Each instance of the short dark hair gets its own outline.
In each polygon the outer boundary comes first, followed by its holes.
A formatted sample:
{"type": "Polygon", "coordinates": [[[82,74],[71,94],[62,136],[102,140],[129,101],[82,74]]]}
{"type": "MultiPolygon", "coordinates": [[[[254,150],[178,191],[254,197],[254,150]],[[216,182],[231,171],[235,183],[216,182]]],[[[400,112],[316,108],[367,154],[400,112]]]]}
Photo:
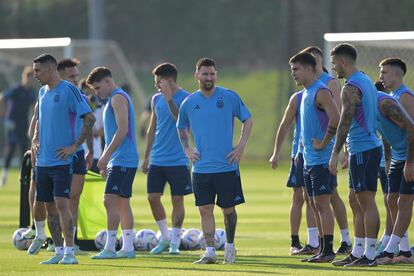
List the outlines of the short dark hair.
{"type": "Polygon", "coordinates": [[[375,86],[378,91],[382,91],[384,92],[386,90],[383,84],[380,80],[378,80],[375,82],[375,86]]]}
{"type": "Polygon", "coordinates": [[[354,46],[348,43],[341,43],[337,45],[330,51],[331,56],[336,55],[346,56],[350,58],[354,61],[356,61],[357,57],[357,52],[354,46]]]}
{"type": "Polygon", "coordinates": [[[103,79],[107,77],[111,77],[112,79],[112,74],[110,70],[108,68],[104,67],[95,67],[90,73],[87,78],[87,84],[90,85],[91,85],[96,82],[99,82],[103,79]]]}
{"type": "Polygon", "coordinates": [[[66,58],[68,59],[64,59],[58,62],[57,66],[57,70],[60,71],[62,71],[66,69],[67,68],[71,68],[79,65],[80,64],[79,60],[78,60],[74,58],[66,58]]]}
{"type": "Polygon", "coordinates": [[[170,77],[174,79],[175,82],[177,80],[177,76],[178,74],[177,69],[175,65],[170,63],[163,63],[161,64],[160,64],[153,69],[152,73],[154,76],[165,77],[170,77]]]}
{"type": "Polygon", "coordinates": [[[199,59],[196,64],[196,71],[197,71],[203,66],[209,67],[212,66],[215,68],[216,68],[216,64],[214,60],[210,58],[206,57],[202,57],[204,58],[199,59]]]}
{"type": "Polygon", "coordinates": [[[379,66],[390,65],[390,66],[394,66],[399,68],[403,71],[403,75],[405,75],[407,71],[407,67],[405,62],[400,58],[396,57],[388,57],[390,58],[386,58],[380,62],[379,66]]]}
{"type": "Polygon", "coordinates": [[[51,63],[57,66],[57,61],[53,55],[46,53],[40,55],[33,60],[33,63],[40,63],[42,64],[51,63]]]}
{"type": "Polygon", "coordinates": [[[84,91],[89,88],[89,85],[87,83],[86,78],[84,78],[80,80],[79,84],[79,88],[83,91],[84,91]]]}
{"type": "Polygon", "coordinates": [[[299,63],[303,65],[307,65],[310,66],[315,69],[316,67],[316,61],[315,56],[307,52],[301,52],[297,54],[290,58],[289,62],[290,64],[295,63],[299,63]]]}
{"type": "Polygon", "coordinates": [[[305,52],[313,54],[317,54],[322,57],[323,57],[323,53],[321,49],[319,47],[315,46],[310,46],[306,48],[301,51],[301,52],[305,52]]]}

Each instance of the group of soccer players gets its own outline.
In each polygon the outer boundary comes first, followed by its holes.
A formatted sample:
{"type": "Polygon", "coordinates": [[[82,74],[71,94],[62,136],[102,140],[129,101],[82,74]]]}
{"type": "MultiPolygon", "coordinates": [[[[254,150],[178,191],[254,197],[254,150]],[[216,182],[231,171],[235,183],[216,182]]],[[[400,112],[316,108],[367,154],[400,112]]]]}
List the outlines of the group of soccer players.
{"type": "MultiPolygon", "coordinates": [[[[34,77],[42,84],[28,135],[32,138],[31,154],[34,171],[30,194],[36,236],[28,250],[29,255],[37,254],[46,240],[45,228],[46,220],[53,240],[55,255],[40,264],[78,264],[75,255],[83,253],[75,243],[78,206],[84,183],[86,171],[95,164],[106,181],[104,201],[107,217],[107,239],[104,249],[91,259],[135,258],[133,226],[134,220],[130,204],[132,186],[139,162],[136,139],[134,106],[128,94],[117,86],[110,70],[105,67],[98,67],[92,70],[86,79],[84,90],[89,90],[106,102],[103,111],[103,130],[105,146],[97,161],[94,155],[93,138],[102,134],[102,129],[91,131],[99,113],[93,113],[86,96],[77,86],[79,74],[77,61],[72,59],[59,62],[51,54],[42,54],[32,61],[34,77]],[[121,226],[123,242],[121,250],[116,251],[115,247],[119,225],[121,226]],[[86,140],[87,152],[81,147],[86,140]]],[[[234,243],[237,220],[236,205],[244,203],[244,199],[238,166],[252,128],[251,114],[235,91],[216,86],[217,74],[215,61],[209,58],[201,58],[196,65],[195,77],[200,88],[190,95],[177,84],[177,68],[171,63],[160,64],[153,71],[155,86],[159,92],[153,96],[151,103],[151,121],[147,133],[147,146],[141,168],[147,175],[147,191],[151,210],[162,235],[158,245],[150,254],[160,254],[169,248],[169,254],[179,255],[181,232],[185,214],[183,196],[194,192],[195,202],[199,209],[202,229],[206,242],[205,254],[194,264],[206,264],[217,263],[214,237],[215,231],[214,204],[218,205],[223,212],[227,241],[225,245],[224,263],[233,264],[236,259],[236,251],[234,243]],[[160,200],[167,181],[170,186],[173,206],[172,215],[172,234],[168,229],[165,210],[160,200]],[[233,126],[234,116],[244,123],[238,143],[233,148],[233,126]],[[189,145],[190,130],[194,138],[194,148],[189,145]],[[192,178],[189,168],[192,161],[192,178]]],[[[29,229],[27,235],[34,230],[29,229]]]]}
{"type": "Polygon", "coordinates": [[[301,261],[315,263],[331,262],[336,266],[373,266],[385,264],[404,263],[414,264],[414,259],[410,250],[407,230],[411,220],[414,195],[414,93],[402,83],[407,69],[406,65],[401,58],[385,58],[380,64],[380,81],[374,84],[367,75],[358,69],[356,64],[357,52],[353,44],[341,43],[334,47],[331,52],[332,69],[336,72],[338,78],[347,79],[341,92],[338,81],[322,70],[322,51],[315,46],[308,47],[292,57],[289,61],[292,77],[298,85],[303,86],[302,90],[293,94],[288,105],[276,136],[274,152],[270,160],[273,168],[277,167],[282,143],[291,124],[296,121],[292,152],[291,170],[288,181],[288,187],[293,187],[293,199],[290,217],[292,238],[291,255],[314,255],[301,261]],[[338,156],[343,149],[344,155],[341,163],[343,169],[349,167],[349,201],[353,215],[354,231],[354,243],[352,248],[346,222],[346,212],[342,201],[337,193],[337,170],[338,156]],[[379,213],[375,200],[378,175],[380,177],[387,214],[384,234],[377,244],[377,238],[380,227],[379,213]],[[308,243],[302,248],[298,235],[302,207],[306,200],[306,214],[308,229],[308,243]],[[334,215],[341,230],[341,246],[333,252],[334,215]],[[337,254],[348,254],[344,259],[334,260],[337,254]]]}

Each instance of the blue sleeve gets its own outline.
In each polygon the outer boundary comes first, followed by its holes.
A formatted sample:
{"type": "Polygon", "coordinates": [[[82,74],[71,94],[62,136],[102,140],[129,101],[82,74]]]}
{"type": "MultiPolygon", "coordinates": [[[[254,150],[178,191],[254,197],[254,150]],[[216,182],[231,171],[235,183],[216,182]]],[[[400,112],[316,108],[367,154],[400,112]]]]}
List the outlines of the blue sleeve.
{"type": "Polygon", "coordinates": [[[232,107],[233,115],[243,122],[250,118],[251,117],[251,113],[250,112],[244,104],[240,97],[235,93],[233,91],[232,96],[232,107]]]}
{"type": "Polygon", "coordinates": [[[69,108],[72,112],[76,113],[77,116],[80,117],[88,113],[92,112],[91,108],[90,107],[87,103],[82,95],[82,94],[78,88],[74,86],[69,86],[67,87],[69,98],[69,108]]]}
{"type": "Polygon", "coordinates": [[[4,100],[9,100],[7,99],[11,98],[14,93],[15,90],[14,89],[10,89],[6,91],[5,90],[3,97],[4,100]]]}
{"type": "Polygon", "coordinates": [[[188,105],[184,104],[187,102],[182,102],[184,103],[180,106],[178,119],[176,125],[178,129],[184,129],[189,127],[189,121],[187,112],[186,107],[188,105]]]}

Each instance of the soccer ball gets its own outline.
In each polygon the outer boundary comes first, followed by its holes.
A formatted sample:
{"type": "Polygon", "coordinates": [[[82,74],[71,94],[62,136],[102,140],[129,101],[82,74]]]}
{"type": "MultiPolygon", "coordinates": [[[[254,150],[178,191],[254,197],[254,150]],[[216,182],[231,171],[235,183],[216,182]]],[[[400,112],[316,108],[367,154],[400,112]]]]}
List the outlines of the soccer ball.
{"type": "Polygon", "coordinates": [[[215,246],[216,250],[223,250],[226,242],[226,234],[224,229],[216,229],[215,234],[215,246]]]}
{"type": "MultiPolygon", "coordinates": [[[[221,229],[216,229],[214,239],[215,237],[215,246],[216,250],[223,250],[226,242],[226,235],[225,230],[221,229]]],[[[201,249],[205,250],[206,249],[206,245],[205,238],[203,234],[204,233],[200,233],[199,240],[199,244],[201,249]]]]}
{"type": "MultiPolygon", "coordinates": [[[[94,243],[95,243],[96,248],[100,251],[101,251],[104,249],[107,239],[107,231],[105,230],[100,230],[96,235],[94,243]]],[[[117,239],[115,244],[115,248],[119,248],[119,240],[117,239]]]]}
{"type": "Polygon", "coordinates": [[[23,236],[23,234],[26,230],[27,232],[27,228],[20,228],[16,230],[13,235],[13,243],[17,250],[27,250],[30,246],[33,240],[27,239],[23,236]]]}
{"type": "MultiPolygon", "coordinates": [[[[159,229],[156,234],[156,237],[158,241],[160,241],[162,237],[161,231],[159,229]]],[[[169,234],[169,240],[171,240],[172,232],[172,228],[168,228],[169,234]]]]}
{"type": "Polygon", "coordinates": [[[194,228],[190,228],[183,233],[181,241],[181,245],[184,250],[195,250],[199,249],[200,246],[199,243],[200,230],[194,228]]]}
{"type": "Polygon", "coordinates": [[[139,231],[136,234],[134,241],[134,246],[135,250],[140,251],[148,251],[153,249],[154,247],[158,245],[158,240],[153,230],[147,229],[143,229],[139,231]]]}
{"type": "MultiPolygon", "coordinates": [[[[118,240],[118,247],[121,248],[122,248],[123,244],[123,238],[122,233],[120,237],[118,240]]],[[[133,231],[133,239],[134,237],[133,242],[135,239],[135,237],[137,233],[134,229],[133,231]]]]}

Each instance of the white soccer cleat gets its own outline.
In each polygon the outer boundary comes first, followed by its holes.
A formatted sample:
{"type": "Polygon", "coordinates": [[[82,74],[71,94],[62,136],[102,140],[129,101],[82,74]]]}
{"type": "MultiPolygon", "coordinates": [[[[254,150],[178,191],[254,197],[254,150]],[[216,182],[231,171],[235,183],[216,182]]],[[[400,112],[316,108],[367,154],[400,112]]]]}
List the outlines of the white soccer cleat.
{"type": "Polygon", "coordinates": [[[224,257],[224,264],[234,264],[236,261],[236,249],[233,247],[227,247],[229,248],[225,248],[224,257]]]}

